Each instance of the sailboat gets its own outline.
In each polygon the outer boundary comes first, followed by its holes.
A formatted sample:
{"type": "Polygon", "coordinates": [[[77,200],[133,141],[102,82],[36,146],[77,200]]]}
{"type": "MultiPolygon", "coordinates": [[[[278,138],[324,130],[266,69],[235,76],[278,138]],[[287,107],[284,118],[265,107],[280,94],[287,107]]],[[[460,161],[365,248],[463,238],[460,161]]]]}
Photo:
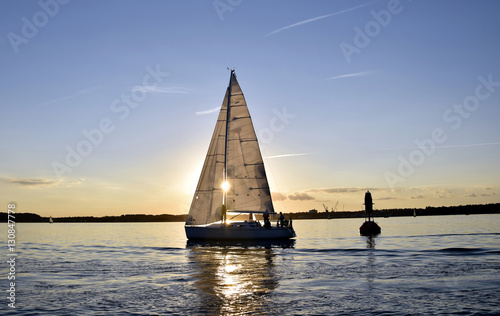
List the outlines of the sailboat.
{"type": "Polygon", "coordinates": [[[276,213],[273,206],[268,182],[261,153],[256,135],[243,93],[237,81],[234,69],[230,73],[230,81],[218,117],[202,170],[185,225],[186,236],[190,240],[267,240],[288,239],[296,237],[291,221],[280,221],[276,226],[270,225],[269,216],[276,213]],[[232,221],[238,215],[248,216],[246,221],[232,221]],[[261,214],[264,218],[264,225],[257,221],[255,216],[261,214]]]}
{"type": "Polygon", "coordinates": [[[53,219],[50,215],[49,219],[49,223],[51,223],[52,225],[53,221],[53,219]]]}

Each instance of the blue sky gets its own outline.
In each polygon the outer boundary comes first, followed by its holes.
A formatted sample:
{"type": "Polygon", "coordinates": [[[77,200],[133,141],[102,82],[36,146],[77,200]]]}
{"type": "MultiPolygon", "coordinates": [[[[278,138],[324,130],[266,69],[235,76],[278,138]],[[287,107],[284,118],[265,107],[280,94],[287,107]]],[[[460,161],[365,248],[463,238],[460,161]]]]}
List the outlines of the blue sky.
{"type": "Polygon", "coordinates": [[[500,194],[500,78],[499,3],[495,1],[191,1],[0,1],[1,96],[0,185],[2,204],[17,202],[20,209],[48,216],[187,213],[215,123],[229,78],[228,66],[235,68],[258,134],[278,211],[305,211],[339,202],[339,209],[361,210],[364,191],[371,189],[376,208],[498,203],[500,194]],[[69,152],[83,153],[67,163],[69,152]],[[93,143],[86,135],[94,135],[93,143]]]}

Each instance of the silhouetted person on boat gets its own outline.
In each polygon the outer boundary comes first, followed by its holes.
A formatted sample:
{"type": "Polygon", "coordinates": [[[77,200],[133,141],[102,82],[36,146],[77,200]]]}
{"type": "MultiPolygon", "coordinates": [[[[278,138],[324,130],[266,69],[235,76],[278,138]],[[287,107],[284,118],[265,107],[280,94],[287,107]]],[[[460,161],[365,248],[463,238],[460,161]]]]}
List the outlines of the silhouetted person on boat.
{"type": "Polygon", "coordinates": [[[263,214],[264,222],[264,227],[268,229],[272,228],[271,227],[271,224],[269,220],[269,215],[267,212],[263,214]]]}
{"type": "Polygon", "coordinates": [[[281,211],[280,214],[278,222],[278,227],[283,227],[284,217],[284,216],[281,211]]]}

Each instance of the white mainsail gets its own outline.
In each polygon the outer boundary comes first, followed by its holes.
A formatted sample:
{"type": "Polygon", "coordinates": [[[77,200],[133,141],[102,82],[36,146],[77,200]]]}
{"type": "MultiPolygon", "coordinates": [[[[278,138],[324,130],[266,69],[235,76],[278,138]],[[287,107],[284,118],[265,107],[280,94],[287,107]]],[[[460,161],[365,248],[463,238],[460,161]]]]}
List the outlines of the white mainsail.
{"type": "Polygon", "coordinates": [[[201,174],[186,222],[187,225],[203,225],[223,220],[223,203],[225,202],[228,212],[265,212],[274,213],[270,192],[263,161],[256,135],[244,97],[233,70],[232,69],[230,81],[218,118],[201,174]],[[225,179],[229,184],[229,189],[227,193],[227,201],[224,201],[222,185],[225,179]]]}

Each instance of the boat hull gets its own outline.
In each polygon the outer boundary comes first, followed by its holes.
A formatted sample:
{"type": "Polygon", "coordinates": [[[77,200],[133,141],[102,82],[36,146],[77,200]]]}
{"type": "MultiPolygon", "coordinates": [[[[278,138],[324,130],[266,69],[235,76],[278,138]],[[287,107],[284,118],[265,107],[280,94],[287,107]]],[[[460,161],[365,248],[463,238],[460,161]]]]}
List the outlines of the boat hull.
{"type": "Polygon", "coordinates": [[[189,225],[185,226],[186,235],[189,240],[274,240],[294,238],[296,236],[293,228],[287,227],[273,227],[269,228],[259,227],[252,227],[244,225],[223,225],[204,225],[203,226],[189,225]]]}

